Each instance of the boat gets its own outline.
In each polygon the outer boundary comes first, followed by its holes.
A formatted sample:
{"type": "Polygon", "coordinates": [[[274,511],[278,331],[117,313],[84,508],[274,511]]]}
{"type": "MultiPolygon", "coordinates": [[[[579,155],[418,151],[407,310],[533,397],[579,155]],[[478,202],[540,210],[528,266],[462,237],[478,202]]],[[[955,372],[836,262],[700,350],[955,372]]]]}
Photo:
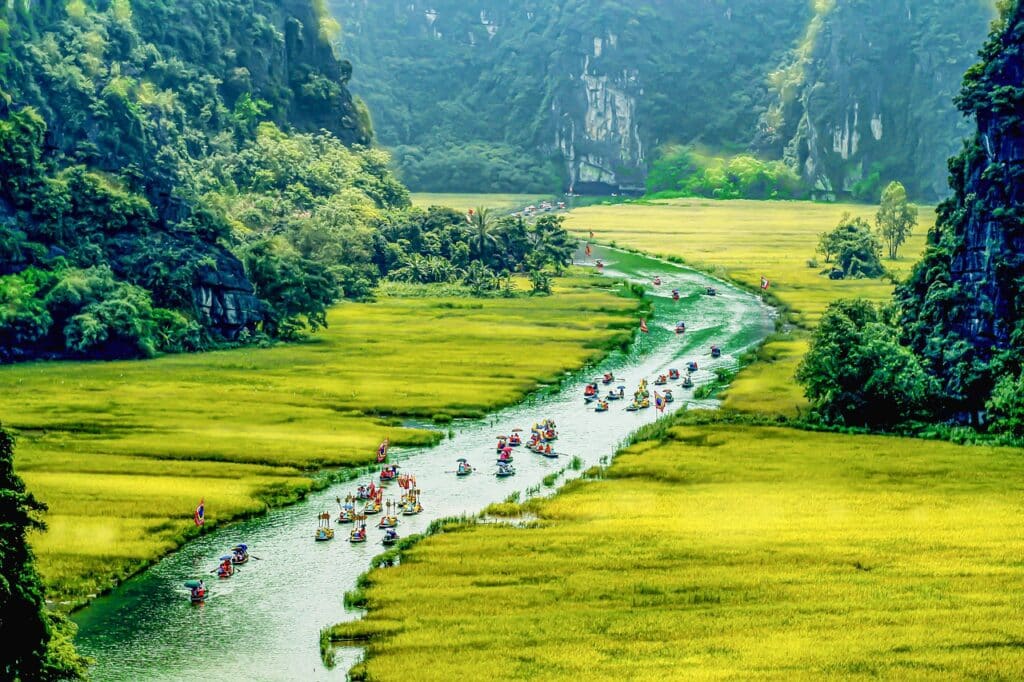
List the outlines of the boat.
{"type": "Polygon", "coordinates": [[[717,294],[717,289],[713,287],[707,287],[705,290],[705,294],[708,296],[716,296],[717,294]]]}
{"type": "Polygon", "coordinates": [[[666,403],[674,403],[674,397],[671,389],[666,389],[664,392],[664,399],[666,403]]]}
{"type": "Polygon", "coordinates": [[[247,545],[243,543],[240,543],[232,548],[232,552],[231,561],[233,565],[241,565],[246,563],[249,559],[249,555],[247,545]]]}
{"type": "Polygon", "coordinates": [[[605,373],[602,378],[602,383],[605,385],[610,385],[615,379],[613,373],[605,373]]]}
{"type": "Polygon", "coordinates": [[[366,519],[366,515],[357,515],[356,524],[349,534],[349,539],[350,543],[363,543],[367,541],[366,519]]]}
{"type": "Polygon", "coordinates": [[[626,411],[635,412],[639,410],[640,408],[638,403],[634,401],[633,403],[626,407],[626,411]]]}
{"type": "Polygon", "coordinates": [[[351,505],[347,505],[342,508],[337,519],[338,524],[345,524],[355,522],[355,510],[351,505]]]}
{"type": "Polygon", "coordinates": [[[672,294],[673,301],[679,301],[680,299],[680,293],[678,289],[673,289],[672,294]]]}
{"type": "Polygon", "coordinates": [[[315,541],[328,541],[334,539],[334,530],[330,525],[330,514],[327,512],[322,512],[318,517],[318,527],[315,534],[315,541]]]}
{"type": "Polygon", "coordinates": [[[660,375],[654,382],[654,386],[664,386],[668,384],[668,378],[664,375],[660,375]]]}
{"type": "Polygon", "coordinates": [[[416,515],[422,512],[423,508],[419,501],[419,489],[410,489],[405,498],[405,502],[402,506],[402,515],[416,515]]]}
{"type": "Polygon", "coordinates": [[[397,508],[397,504],[392,500],[390,498],[386,504],[386,513],[380,519],[378,523],[378,528],[392,528],[398,526],[397,508]]]}
{"type": "Polygon", "coordinates": [[[678,322],[675,327],[675,332],[678,336],[678,334],[682,334],[686,332],[686,325],[682,322],[678,322]]]}
{"type": "Polygon", "coordinates": [[[681,375],[678,369],[673,368],[669,369],[668,376],[669,380],[678,380],[681,375]]]}
{"type": "Polygon", "coordinates": [[[687,369],[688,373],[692,373],[698,371],[698,365],[695,361],[691,361],[687,363],[687,369]]]}
{"type": "Polygon", "coordinates": [[[641,401],[638,405],[639,409],[646,409],[650,408],[651,405],[650,400],[645,398],[645,399],[641,401]]]}
{"type": "Polygon", "coordinates": [[[458,476],[467,476],[473,473],[473,468],[468,463],[466,459],[460,458],[457,465],[456,474],[458,476]]]}
{"type": "Polygon", "coordinates": [[[190,601],[195,604],[204,602],[209,593],[202,579],[190,580],[185,582],[184,586],[190,590],[190,601]]]}
{"type": "Polygon", "coordinates": [[[375,515],[381,513],[382,509],[380,498],[379,497],[372,500],[367,501],[362,511],[362,515],[375,515]]]}
{"type": "Polygon", "coordinates": [[[545,451],[540,453],[538,453],[547,458],[555,459],[559,457],[559,453],[552,451],[545,451]]]}
{"type": "Polygon", "coordinates": [[[655,277],[653,280],[653,284],[656,286],[660,286],[662,283],[662,281],[660,277],[655,277]]]}
{"type": "Polygon", "coordinates": [[[235,570],[232,561],[233,557],[231,554],[220,557],[221,562],[216,571],[218,578],[223,579],[227,579],[233,576],[235,570]]]}
{"type": "Polygon", "coordinates": [[[683,381],[682,387],[688,389],[694,387],[694,383],[691,377],[688,374],[683,381]]]}
{"type": "Polygon", "coordinates": [[[584,398],[597,396],[598,390],[598,383],[588,383],[584,390],[584,398]]]}
{"type": "Polygon", "coordinates": [[[618,393],[613,391],[608,393],[605,397],[605,401],[616,401],[621,399],[623,397],[618,393]]]}
{"type": "Polygon", "coordinates": [[[716,346],[712,346],[711,351],[711,358],[720,358],[722,354],[720,347],[716,346]]]}
{"type": "Polygon", "coordinates": [[[605,412],[609,411],[609,405],[607,401],[603,401],[598,403],[598,404],[595,408],[595,412],[605,412]]]}
{"type": "Polygon", "coordinates": [[[382,544],[385,546],[391,546],[397,543],[400,538],[398,534],[392,529],[388,529],[385,533],[382,539],[382,544]]]}
{"type": "Polygon", "coordinates": [[[516,472],[514,467],[510,464],[500,463],[497,470],[496,475],[498,477],[506,477],[515,475],[516,472]]]}
{"type": "Polygon", "coordinates": [[[522,444],[522,440],[519,435],[514,433],[510,438],[508,442],[508,446],[513,447],[520,447],[522,444]]]}
{"type": "Polygon", "coordinates": [[[390,467],[386,467],[382,469],[379,476],[381,481],[384,482],[395,480],[398,476],[398,469],[397,465],[391,465],[390,467]]]}

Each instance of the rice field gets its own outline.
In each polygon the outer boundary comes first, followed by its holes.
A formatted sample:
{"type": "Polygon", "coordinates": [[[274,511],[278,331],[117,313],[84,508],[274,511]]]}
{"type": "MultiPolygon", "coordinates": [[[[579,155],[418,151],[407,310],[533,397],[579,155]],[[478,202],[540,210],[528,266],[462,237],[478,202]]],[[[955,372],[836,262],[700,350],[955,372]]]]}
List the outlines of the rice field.
{"type": "Polygon", "coordinates": [[[565,370],[578,368],[631,338],[639,301],[616,295],[608,281],[585,274],[557,280],[555,296],[479,299],[435,295],[429,287],[417,296],[384,296],[373,304],[341,304],[329,312],[329,328],[300,343],[125,362],[34,363],[0,367],[0,420],[18,436],[16,466],[31,491],[50,506],[49,532],[32,538],[41,569],[55,601],[74,602],[103,589],[174,548],[196,531],[191,516],[201,497],[206,501],[208,525],[255,513],[310,490],[313,472],[318,468],[367,464],[385,436],[396,446],[436,443],[442,432],[400,426],[408,418],[438,421],[477,416],[520,399],[539,385],[557,381],[565,370]]]}
{"type": "MultiPolygon", "coordinates": [[[[756,289],[762,275],[771,281],[770,293],[789,309],[793,322],[803,327],[812,327],[830,302],[838,298],[863,297],[879,301],[889,300],[894,286],[887,280],[830,280],[820,272],[828,266],[820,254],[815,254],[819,234],[835,227],[844,211],[865,218],[872,226],[877,207],[859,204],[830,204],[778,201],[717,201],[702,199],[678,199],[635,204],[598,205],[574,210],[567,216],[566,227],[583,237],[593,230],[596,240],[676,259],[756,289]],[[807,264],[813,258],[819,262],[815,268],[807,264]]],[[[934,225],[934,209],[921,207],[918,226],[896,261],[882,260],[897,279],[905,277],[924,249],[927,231],[934,225]]]]}
{"type": "Polygon", "coordinates": [[[1024,530],[1019,521],[1024,510],[1024,452],[902,439],[803,432],[784,428],[685,425],[674,428],[663,442],[644,442],[622,452],[601,481],[573,483],[553,499],[529,505],[540,521],[528,528],[488,524],[464,527],[426,539],[407,551],[398,567],[374,570],[363,593],[370,609],[367,620],[335,628],[332,637],[368,644],[368,660],[355,671],[355,678],[433,680],[819,679],[823,677],[921,679],[1014,679],[1024,667],[1019,587],[1024,577],[1024,530]]]}
{"type": "Polygon", "coordinates": [[[412,193],[411,198],[414,206],[425,208],[433,206],[442,206],[464,211],[481,207],[492,209],[499,212],[511,212],[532,205],[538,204],[542,201],[555,199],[554,195],[506,194],[470,194],[448,193],[412,193]]]}

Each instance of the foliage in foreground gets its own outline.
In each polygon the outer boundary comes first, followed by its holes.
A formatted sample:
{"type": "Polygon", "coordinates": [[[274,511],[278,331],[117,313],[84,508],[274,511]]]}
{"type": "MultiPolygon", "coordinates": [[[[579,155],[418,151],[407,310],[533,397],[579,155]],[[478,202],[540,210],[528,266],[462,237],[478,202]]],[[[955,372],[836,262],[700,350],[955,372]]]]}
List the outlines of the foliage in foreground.
{"type": "Polygon", "coordinates": [[[46,613],[43,585],[34,565],[35,559],[28,543],[28,532],[46,530],[39,516],[47,507],[26,490],[24,483],[14,471],[14,442],[12,436],[0,426],[0,639],[4,644],[0,649],[0,672],[4,679],[27,682],[84,678],[88,661],[77,655],[71,643],[75,626],[62,617],[46,613]]]}

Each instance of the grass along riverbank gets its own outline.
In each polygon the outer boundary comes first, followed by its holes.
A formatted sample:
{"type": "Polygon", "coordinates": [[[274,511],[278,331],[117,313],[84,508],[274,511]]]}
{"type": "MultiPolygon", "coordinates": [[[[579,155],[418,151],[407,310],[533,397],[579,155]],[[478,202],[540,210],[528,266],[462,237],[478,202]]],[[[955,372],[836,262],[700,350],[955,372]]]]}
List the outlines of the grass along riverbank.
{"type": "Polygon", "coordinates": [[[1024,480],[1024,452],[882,437],[861,437],[747,426],[678,426],[661,441],[645,441],[623,452],[600,481],[572,483],[554,498],[529,504],[539,523],[527,528],[486,524],[432,536],[406,551],[399,566],[374,571],[364,592],[370,610],[366,620],[335,628],[332,637],[368,643],[368,659],[355,675],[389,680],[405,661],[416,660],[415,680],[771,678],[797,679],[815,677],[1012,678],[1024,664],[1015,587],[1023,577],[1024,532],[1018,522],[1024,506],[1018,491],[1024,480]]]}
{"type": "Polygon", "coordinates": [[[578,368],[631,338],[640,301],[615,295],[610,281],[587,274],[557,280],[555,296],[488,299],[449,297],[386,297],[373,304],[343,304],[329,312],[330,327],[304,342],[268,348],[170,356],[146,361],[98,363],[37,363],[0,367],[0,420],[18,436],[16,467],[31,491],[50,506],[49,531],[32,538],[52,599],[76,602],[113,584],[181,544],[195,529],[190,514],[200,499],[205,498],[209,525],[256,512],[304,493],[313,484],[308,472],[319,467],[367,464],[385,435],[397,446],[434,443],[438,433],[398,427],[400,418],[474,416],[517,401],[540,384],[557,381],[564,370],[578,368]]]}
{"type": "Polygon", "coordinates": [[[502,194],[425,193],[412,193],[411,199],[414,206],[425,208],[432,206],[443,206],[465,211],[471,208],[488,207],[500,213],[515,211],[530,205],[538,205],[541,201],[548,200],[555,201],[555,195],[502,194]]]}

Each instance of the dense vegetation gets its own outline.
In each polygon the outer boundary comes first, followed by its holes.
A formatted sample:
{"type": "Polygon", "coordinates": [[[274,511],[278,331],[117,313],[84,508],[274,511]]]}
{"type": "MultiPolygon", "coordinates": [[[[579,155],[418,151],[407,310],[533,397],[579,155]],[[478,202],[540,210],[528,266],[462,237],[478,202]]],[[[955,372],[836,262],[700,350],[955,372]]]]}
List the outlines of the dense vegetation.
{"type": "MultiPolygon", "coordinates": [[[[664,177],[679,144],[707,150],[710,158],[757,157],[788,189],[793,173],[802,179],[797,193],[875,201],[890,179],[903,179],[911,196],[933,199],[945,195],[943,160],[956,151],[956,141],[965,131],[951,102],[959,77],[970,63],[992,15],[991,0],[918,0],[881,4],[864,0],[733,0],[729,2],[623,2],[615,0],[534,1],[524,5],[490,0],[438,0],[430,2],[331,0],[330,5],[344,26],[344,49],[361,67],[352,87],[371,103],[380,140],[394,151],[403,179],[418,191],[554,191],[567,187],[579,192],[642,191],[648,168],[654,172],[652,190],[735,196],[735,185],[705,187],[703,166],[692,174],[664,177]],[[769,161],[780,161],[788,173],[775,172],[769,161]]],[[[745,198],[770,198],[756,189],[745,198]]]]}
{"type": "MultiPolygon", "coordinates": [[[[897,291],[892,332],[881,333],[888,342],[897,337],[903,346],[879,348],[873,341],[852,334],[840,339],[831,352],[840,357],[870,354],[883,364],[900,363],[920,384],[906,387],[906,396],[930,393],[927,418],[934,420],[954,419],[984,426],[988,406],[994,432],[1012,436],[1020,434],[1021,402],[1013,397],[1024,362],[1024,317],[1020,306],[1024,268],[1021,257],[1024,186],[1024,131],[1020,130],[1024,107],[1024,91],[1020,77],[1024,28],[1024,7],[1016,0],[1002,4],[1002,15],[982,53],[982,62],[968,70],[957,104],[964,113],[977,122],[977,133],[965,142],[963,152],[949,161],[953,196],[939,207],[937,224],[929,234],[929,248],[907,282],[897,291]],[[924,372],[909,369],[918,363],[924,372]]],[[[854,389],[858,396],[853,398],[835,381],[826,379],[824,388],[813,385],[824,377],[811,370],[804,374],[815,406],[827,421],[845,423],[836,410],[844,409],[840,402],[870,400],[868,388],[854,389]]],[[[899,413],[885,418],[871,417],[858,421],[877,427],[910,415],[899,413]]],[[[822,341],[840,329],[823,330],[812,352],[829,352],[822,341]]],[[[833,308],[833,320],[840,320],[844,303],[833,308]]]]}
{"type": "MultiPolygon", "coordinates": [[[[366,111],[345,89],[352,67],[334,57],[329,41],[337,28],[320,4],[295,0],[279,3],[221,0],[216,3],[139,3],[72,0],[29,8],[21,1],[0,8],[5,33],[0,68],[0,222],[0,362],[36,357],[138,357],[295,334],[324,325],[326,307],[340,297],[365,298],[379,279],[420,259],[449,259],[445,280],[470,279],[477,291],[493,289],[501,272],[563,262],[568,254],[564,233],[555,224],[499,230],[506,240],[485,253],[471,250],[465,216],[447,210],[410,210],[407,190],[390,174],[387,154],[364,147],[372,138],[366,111]]],[[[484,245],[497,238],[490,221],[484,228],[484,245]]]]}
{"type": "Polygon", "coordinates": [[[34,564],[35,559],[27,541],[28,531],[43,531],[45,526],[38,516],[47,509],[32,493],[27,492],[24,483],[14,471],[14,439],[0,426],[0,636],[5,645],[0,650],[0,674],[6,680],[39,681],[77,679],[84,676],[86,661],[79,657],[71,644],[74,626],[64,618],[46,611],[43,586],[34,564]]]}

